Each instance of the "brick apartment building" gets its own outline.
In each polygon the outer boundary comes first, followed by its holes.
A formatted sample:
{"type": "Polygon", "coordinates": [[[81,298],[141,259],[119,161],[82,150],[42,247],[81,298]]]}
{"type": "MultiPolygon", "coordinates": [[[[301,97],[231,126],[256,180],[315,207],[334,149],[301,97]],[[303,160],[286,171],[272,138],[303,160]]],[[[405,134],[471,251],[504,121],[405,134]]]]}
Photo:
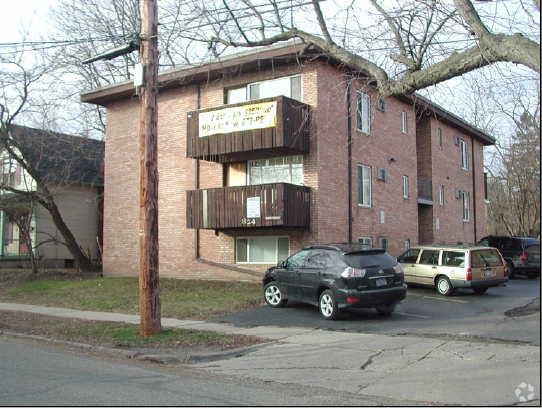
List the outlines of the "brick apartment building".
{"type": "MultiPolygon", "coordinates": [[[[167,277],[253,280],[267,268],[307,244],[354,241],[385,247],[395,257],[412,244],[436,242],[473,242],[485,234],[483,147],[494,143],[494,139],[416,94],[397,98],[382,98],[367,80],[314,49],[298,56],[299,46],[290,45],[250,51],[198,66],[184,66],[159,73],[158,108],[159,242],[160,276],[167,277]]],[[[80,99],[107,108],[103,264],[104,275],[138,275],[139,263],[138,97],[131,81],[83,92],[80,99]]]]}

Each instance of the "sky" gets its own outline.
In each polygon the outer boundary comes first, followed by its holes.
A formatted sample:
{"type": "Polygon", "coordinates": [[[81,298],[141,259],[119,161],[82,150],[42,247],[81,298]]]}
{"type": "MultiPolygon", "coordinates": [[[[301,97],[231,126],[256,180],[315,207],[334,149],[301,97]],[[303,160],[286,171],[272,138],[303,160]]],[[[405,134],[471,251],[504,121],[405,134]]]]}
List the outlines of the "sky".
{"type": "Polygon", "coordinates": [[[57,0],[0,0],[0,27],[2,27],[2,37],[0,43],[18,42],[22,40],[21,29],[30,30],[30,39],[37,39],[38,34],[46,29],[42,23],[46,12],[50,6],[57,0]]]}

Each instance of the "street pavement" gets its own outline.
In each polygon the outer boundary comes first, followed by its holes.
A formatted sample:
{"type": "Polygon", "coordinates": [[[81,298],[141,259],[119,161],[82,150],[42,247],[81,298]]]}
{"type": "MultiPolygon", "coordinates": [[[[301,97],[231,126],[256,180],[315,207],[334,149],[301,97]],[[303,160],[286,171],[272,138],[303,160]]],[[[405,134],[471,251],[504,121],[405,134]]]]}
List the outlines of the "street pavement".
{"type": "MultiPolygon", "coordinates": [[[[294,327],[270,327],[266,326],[246,327],[196,321],[162,318],[162,326],[256,336],[269,341],[263,345],[203,356],[149,356],[131,351],[86,347],[108,353],[123,354],[128,357],[172,364],[181,364],[197,370],[270,382],[288,383],[324,388],[339,392],[348,392],[366,396],[396,399],[408,405],[417,402],[422,405],[509,406],[540,406],[540,346],[505,343],[489,343],[448,340],[435,338],[353,333],[294,327]]],[[[139,316],[104,312],[97,312],[6,303],[0,303],[0,310],[20,311],[71,318],[140,324],[139,316]]],[[[540,326],[540,312],[517,319],[519,324],[540,326]]]]}

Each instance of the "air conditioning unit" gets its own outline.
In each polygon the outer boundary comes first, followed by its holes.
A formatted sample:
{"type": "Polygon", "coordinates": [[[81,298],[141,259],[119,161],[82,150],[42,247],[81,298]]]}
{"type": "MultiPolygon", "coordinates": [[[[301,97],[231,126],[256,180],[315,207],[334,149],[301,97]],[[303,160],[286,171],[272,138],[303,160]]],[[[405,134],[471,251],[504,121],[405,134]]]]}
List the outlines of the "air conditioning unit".
{"type": "Polygon", "coordinates": [[[460,189],[456,189],[456,199],[461,199],[462,197],[462,191],[460,189]]]}
{"type": "Polygon", "coordinates": [[[385,111],[386,109],[386,103],[384,99],[380,98],[376,100],[376,108],[381,111],[385,111]]]}
{"type": "Polygon", "coordinates": [[[386,181],[388,178],[388,173],[387,169],[382,168],[378,168],[377,171],[377,179],[380,180],[386,181]]]}
{"type": "Polygon", "coordinates": [[[457,136],[454,136],[454,141],[455,145],[459,145],[460,144],[460,140],[459,136],[455,135],[457,136]]]}

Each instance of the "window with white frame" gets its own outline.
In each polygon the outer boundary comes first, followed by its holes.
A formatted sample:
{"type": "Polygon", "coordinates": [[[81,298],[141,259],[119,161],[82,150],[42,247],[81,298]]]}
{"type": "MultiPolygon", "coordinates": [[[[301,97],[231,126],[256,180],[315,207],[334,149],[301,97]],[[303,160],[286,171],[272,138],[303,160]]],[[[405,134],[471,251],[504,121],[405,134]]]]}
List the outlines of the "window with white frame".
{"type": "Polygon", "coordinates": [[[405,251],[409,249],[410,249],[410,239],[408,239],[404,241],[404,249],[405,251]]]}
{"type": "Polygon", "coordinates": [[[460,142],[461,148],[461,168],[467,170],[468,168],[468,146],[466,141],[461,140],[460,142]]]}
{"type": "Polygon", "coordinates": [[[443,129],[439,128],[437,130],[437,146],[440,148],[442,148],[443,144],[442,137],[442,130],[443,129]]]}
{"type": "Polygon", "coordinates": [[[380,237],[379,240],[379,247],[385,249],[383,250],[388,250],[388,238],[384,237],[380,237]]]}
{"type": "Polygon", "coordinates": [[[370,96],[364,93],[358,92],[357,95],[357,130],[365,133],[370,134],[370,124],[371,120],[370,113],[370,96]]]}
{"type": "Polygon", "coordinates": [[[439,188],[439,201],[440,205],[444,205],[444,186],[440,185],[439,188]]]}
{"type": "Polygon", "coordinates": [[[404,175],[403,176],[403,198],[408,198],[409,196],[409,180],[408,176],[404,175]]]}
{"type": "Polygon", "coordinates": [[[366,246],[371,247],[372,247],[372,238],[370,237],[359,237],[358,239],[358,243],[359,243],[366,246]]]}
{"type": "Polygon", "coordinates": [[[301,75],[295,75],[261,82],[251,83],[245,86],[228,90],[227,95],[227,103],[229,104],[259,99],[275,97],[282,95],[302,102],[302,98],[301,75]]]}
{"type": "Polygon", "coordinates": [[[469,193],[465,192],[462,192],[463,212],[463,221],[469,221],[470,219],[470,197],[469,193]]]}
{"type": "Polygon", "coordinates": [[[21,169],[18,163],[14,159],[8,158],[2,161],[2,177],[1,181],[3,185],[7,186],[14,187],[19,185],[21,181],[21,169]]]}
{"type": "Polygon", "coordinates": [[[300,154],[299,156],[294,156],[275,158],[255,160],[248,161],[248,183],[251,185],[255,185],[271,183],[288,183],[298,185],[303,185],[303,158],[300,154]]]}
{"type": "Polygon", "coordinates": [[[280,260],[285,260],[289,255],[289,237],[241,237],[236,239],[236,263],[272,264],[276,264],[280,260]]]}
{"type": "Polygon", "coordinates": [[[363,165],[358,165],[358,205],[367,207],[371,207],[371,167],[363,165]]]}
{"type": "Polygon", "coordinates": [[[408,117],[406,112],[402,111],[401,114],[402,134],[403,133],[407,133],[408,131],[408,125],[407,121],[408,117]]]}

